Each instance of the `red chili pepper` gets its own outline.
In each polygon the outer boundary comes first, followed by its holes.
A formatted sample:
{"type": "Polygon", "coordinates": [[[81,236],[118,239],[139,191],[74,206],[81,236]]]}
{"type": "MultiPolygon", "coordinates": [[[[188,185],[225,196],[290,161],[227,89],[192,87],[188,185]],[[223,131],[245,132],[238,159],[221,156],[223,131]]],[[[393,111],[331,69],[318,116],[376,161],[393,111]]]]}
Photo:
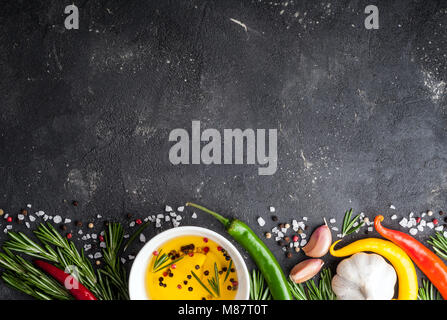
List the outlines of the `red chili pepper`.
{"type": "MultiPolygon", "coordinates": [[[[71,275],[58,268],[51,264],[41,260],[34,260],[34,264],[44,271],[50,275],[61,284],[65,286],[65,282],[67,278],[71,275]]],[[[67,290],[78,300],[98,300],[90,291],[74,278],[72,280],[72,288],[67,290]]]]}
{"type": "Polygon", "coordinates": [[[424,273],[440,292],[444,299],[447,299],[447,266],[440,258],[421,243],[409,235],[399,231],[385,228],[381,224],[384,218],[381,214],[375,217],[375,228],[380,235],[391,241],[403,249],[419,268],[424,273]]]}

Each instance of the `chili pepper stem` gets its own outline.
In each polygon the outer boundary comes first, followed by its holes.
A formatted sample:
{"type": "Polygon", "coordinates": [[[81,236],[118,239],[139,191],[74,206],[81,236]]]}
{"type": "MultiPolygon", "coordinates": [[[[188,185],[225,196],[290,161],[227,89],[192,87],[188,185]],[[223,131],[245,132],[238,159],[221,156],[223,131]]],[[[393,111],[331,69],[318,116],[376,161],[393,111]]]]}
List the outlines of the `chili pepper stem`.
{"type": "Polygon", "coordinates": [[[231,222],[230,220],[215,212],[195,203],[187,202],[185,206],[189,206],[194,207],[207,213],[208,213],[213,216],[225,226],[226,228],[229,227],[229,226],[231,222]]]}

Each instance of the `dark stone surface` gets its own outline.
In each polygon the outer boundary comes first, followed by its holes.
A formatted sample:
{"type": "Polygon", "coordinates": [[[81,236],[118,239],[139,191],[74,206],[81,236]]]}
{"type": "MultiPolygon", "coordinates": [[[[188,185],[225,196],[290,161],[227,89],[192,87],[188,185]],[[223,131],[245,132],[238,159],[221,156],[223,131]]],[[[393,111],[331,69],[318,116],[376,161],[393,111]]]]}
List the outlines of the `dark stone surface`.
{"type": "MultiPolygon", "coordinates": [[[[100,214],[105,218],[125,221],[125,214],[131,212],[136,218],[162,212],[165,203],[175,207],[193,199],[221,212],[244,220],[261,235],[274,223],[269,219],[268,206],[275,206],[281,221],[308,216],[312,227],[322,223],[322,217],[341,219],[345,210],[351,207],[372,217],[378,212],[391,215],[390,204],[395,204],[399,217],[429,209],[436,212],[446,208],[447,184],[447,101],[446,97],[447,1],[373,1],[380,9],[380,30],[366,30],[363,25],[366,1],[275,1],[75,1],[80,11],[80,30],[64,30],[64,1],[3,1],[0,16],[0,151],[0,208],[15,216],[27,203],[50,214],[90,221],[100,214]],[[173,166],[168,160],[168,133],[175,128],[191,129],[191,120],[200,120],[203,128],[278,128],[279,167],[274,176],[258,176],[256,166],[234,165],[193,165],[173,166]],[[257,216],[265,216],[268,224],[261,229],[256,222],[257,216]],[[233,22],[230,17],[244,23],[248,30],[233,22]],[[77,208],[70,204],[75,198],[80,203],[77,208]]],[[[181,225],[201,225],[223,233],[223,228],[210,218],[202,215],[193,221],[187,213],[181,225]]],[[[300,254],[287,261],[278,246],[268,241],[286,271],[305,256],[300,254]]],[[[0,297],[6,299],[25,297],[1,285],[0,297]]],[[[145,233],[148,238],[158,232],[151,226],[145,233]]],[[[416,236],[424,241],[429,232],[416,236]]],[[[27,229],[14,223],[14,230],[27,229]]],[[[333,261],[326,257],[329,266],[334,267],[333,261]]],[[[103,225],[98,220],[96,232],[103,225]]],[[[346,242],[364,235],[349,237],[346,242]]]]}

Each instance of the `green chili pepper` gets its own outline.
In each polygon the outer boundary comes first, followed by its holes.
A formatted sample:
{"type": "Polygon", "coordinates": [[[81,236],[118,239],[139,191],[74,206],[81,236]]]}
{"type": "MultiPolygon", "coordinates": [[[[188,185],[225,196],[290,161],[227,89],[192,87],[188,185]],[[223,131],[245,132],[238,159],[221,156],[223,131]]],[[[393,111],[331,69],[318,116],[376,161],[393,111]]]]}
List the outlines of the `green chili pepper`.
{"type": "Polygon", "coordinates": [[[286,278],[278,262],[272,253],[263,242],[246,224],[239,220],[235,219],[230,220],[224,217],[219,214],[204,207],[193,203],[187,203],[186,206],[191,206],[201,210],[210,214],[223,224],[228,233],[240,244],[246,249],[263,275],[271,292],[273,299],[278,300],[291,300],[292,296],[290,292],[286,278]]]}

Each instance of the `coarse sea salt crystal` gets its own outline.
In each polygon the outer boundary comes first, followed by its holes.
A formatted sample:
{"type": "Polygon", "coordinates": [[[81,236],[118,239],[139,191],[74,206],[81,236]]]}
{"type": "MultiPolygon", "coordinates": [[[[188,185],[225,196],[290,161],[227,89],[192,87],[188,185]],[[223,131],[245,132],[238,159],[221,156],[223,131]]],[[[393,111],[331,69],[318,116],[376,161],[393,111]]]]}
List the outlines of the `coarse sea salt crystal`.
{"type": "Polygon", "coordinates": [[[175,212],[171,212],[168,214],[172,217],[176,217],[177,214],[175,212]]]}
{"type": "Polygon", "coordinates": [[[281,231],[278,231],[277,235],[279,236],[277,237],[282,237],[280,238],[284,237],[284,235],[281,231]]]}
{"type": "Polygon", "coordinates": [[[440,225],[442,226],[438,226],[433,229],[436,231],[442,231],[444,228],[444,226],[440,225]]]}
{"type": "Polygon", "coordinates": [[[93,254],[90,254],[87,256],[91,259],[93,259],[93,254]]]}
{"type": "Polygon", "coordinates": [[[168,205],[165,206],[165,211],[168,212],[169,212],[173,211],[172,207],[168,205]]]}
{"type": "Polygon", "coordinates": [[[64,223],[66,224],[71,222],[72,220],[68,218],[65,218],[64,223]]]}
{"type": "Polygon", "coordinates": [[[336,227],[335,227],[330,228],[334,231],[338,231],[340,230],[336,227]]]}
{"type": "Polygon", "coordinates": [[[397,215],[392,215],[391,218],[391,220],[396,220],[397,219],[397,215]]]}
{"type": "Polygon", "coordinates": [[[411,228],[409,231],[410,234],[414,236],[415,235],[417,234],[418,230],[415,228],[411,228]]]}
{"type": "Polygon", "coordinates": [[[286,232],[287,234],[287,228],[281,228],[281,232],[285,234],[286,232]]]}
{"type": "Polygon", "coordinates": [[[127,239],[128,238],[131,236],[129,234],[125,234],[123,237],[127,239]]]}
{"type": "Polygon", "coordinates": [[[184,206],[181,206],[177,208],[177,211],[182,212],[184,211],[184,206]]]}
{"type": "Polygon", "coordinates": [[[20,214],[16,217],[18,217],[18,221],[19,219],[20,221],[24,219],[24,215],[22,214],[20,214]]]}
{"type": "Polygon", "coordinates": [[[299,246],[299,242],[297,241],[293,243],[294,247],[298,247],[299,246]]]}
{"type": "Polygon", "coordinates": [[[165,220],[166,222],[170,221],[171,217],[167,215],[165,216],[165,220]]]}
{"type": "Polygon", "coordinates": [[[177,215],[175,219],[178,221],[182,220],[182,216],[178,215],[177,215]]]}
{"type": "Polygon", "coordinates": [[[180,225],[180,222],[176,221],[173,221],[173,227],[176,228],[180,225]]]}
{"type": "Polygon", "coordinates": [[[158,228],[162,227],[161,226],[161,223],[160,222],[156,222],[156,223],[155,227],[158,228]]]}
{"type": "Polygon", "coordinates": [[[265,221],[262,217],[258,217],[257,221],[258,223],[261,227],[265,225],[265,221]]]}
{"type": "Polygon", "coordinates": [[[273,233],[277,233],[278,232],[278,228],[277,227],[273,227],[275,228],[272,228],[271,232],[273,233]]]}
{"type": "Polygon", "coordinates": [[[126,259],[122,257],[121,256],[121,261],[124,265],[126,263],[126,259]]]}
{"type": "Polygon", "coordinates": [[[308,236],[304,233],[300,234],[301,239],[304,239],[308,236]]]}
{"type": "Polygon", "coordinates": [[[403,218],[399,223],[402,227],[407,227],[408,222],[407,218],[403,218]]]}
{"type": "Polygon", "coordinates": [[[78,234],[82,235],[84,233],[82,232],[84,231],[80,230],[79,229],[78,234]]]}
{"type": "Polygon", "coordinates": [[[131,221],[129,224],[130,227],[134,227],[135,225],[135,221],[131,221]]]}
{"type": "Polygon", "coordinates": [[[135,256],[133,255],[128,255],[128,259],[130,260],[134,260],[135,258],[135,256]]]}
{"type": "Polygon", "coordinates": [[[106,248],[106,243],[104,242],[100,242],[100,247],[102,248],[106,248]]]}
{"type": "Polygon", "coordinates": [[[41,210],[37,212],[36,213],[37,216],[41,216],[45,215],[45,212],[41,210]]]}
{"type": "Polygon", "coordinates": [[[275,212],[276,211],[275,207],[271,206],[270,205],[269,209],[271,213],[275,212]]]}
{"type": "Polygon", "coordinates": [[[31,204],[27,204],[27,205],[28,208],[32,208],[32,205],[31,204]]]}
{"type": "Polygon", "coordinates": [[[328,221],[332,224],[336,223],[336,219],[332,218],[328,221]]]}
{"type": "Polygon", "coordinates": [[[301,239],[300,246],[302,247],[306,245],[307,244],[307,240],[303,239],[302,241],[301,239]]]}
{"type": "Polygon", "coordinates": [[[395,210],[396,208],[394,205],[390,205],[390,209],[395,210]]]}
{"type": "Polygon", "coordinates": [[[434,227],[434,223],[433,222],[429,222],[425,224],[427,225],[426,226],[430,228],[431,229],[435,228],[434,227]]]}
{"type": "Polygon", "coordinates": [[[306,217],[301,218],[305,221],[308,221],[308,218],[306,217]]]}
{"type": "Polygon", "coordinates": [[[196,219],[197,218],[197,214],[194,212],[191,217],[192,219],[196,219]]]}
{"type": "Polygon", "coordinates": [[[98,214],[97,217],[98,219],[102,218],[102,215],[98,214]]]}
{"type": "Polygon", "coordinates": [[[417,228],[419,232],[423,232],[424,229],[422,225],[418,225],[417,228]]]}
{"type": "Polygon", "coordinates": [[[443,236],[447,238],[447,231],[444,231],[443,234],[443,236]]]}
{"type": "Polygon", "coordinates": [[[277,236],[276,238],[275,236],[275,241],[277,241],[281,240],[281,237],[277,236]]]}
{"type": "Polygon", "coordinates": [[[61,216],[57,215],[56,215],[53,220],[53,222],[57,224],[61,222],[62,220],[61,216]]]}
{"type": "Polygon", "coordinates": [[[342,238],[344,236],[342,234],[338,234],[336,235],[338,238],[342,238]]]}
{"type": "Polygon", "coordinates": [[[94,234],[91,234],[92,239],[97,239],[97,234],[93,233],[94,234]]]}
{"type": "Polygon", "coordinates": [[[25,222],[26,227],[29,228],[30,228],[30,223],[29,222],[25,222]]]}
{"type": "Polygon", "coordinates": [[[102,256],[103,255],[99,252],[97,252],[94,254],[94,258],[97,259],[101,258],[102,256]]]}
{"type": "Polygon", "coordinates": [[[92,244],[85,244],[84,247],[85,252],[86,251],[90,250],[92,246],[90,245],[92,244]]]}
{"type": "Polygon", "coordinates": [[[159,219],[163,219],[164,218],[164,214],[157,214],[156,218],[159,219]]]}
{"type": "Polygon", "coordinates": [[[421,226],[425,227],[427,223],[425,220],[421,220],[420,223],[421,226]]]}
{"type": "Polygon", "coordinates": [[[369,227],[366,229],[370,232],[374,231],[373,230],[373,227],[369,227]]]}

